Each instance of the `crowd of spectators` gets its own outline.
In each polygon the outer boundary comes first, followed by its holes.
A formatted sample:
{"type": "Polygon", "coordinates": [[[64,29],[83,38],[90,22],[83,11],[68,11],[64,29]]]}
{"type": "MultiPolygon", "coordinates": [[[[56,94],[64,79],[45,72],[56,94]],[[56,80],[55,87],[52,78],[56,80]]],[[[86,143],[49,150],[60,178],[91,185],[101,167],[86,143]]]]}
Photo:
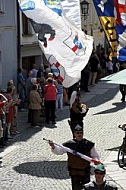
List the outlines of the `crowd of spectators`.
{"type": "MultiPolygon", "coordinates": [[[[122,62],[119,62],[116,58],[112,60],[111,61],[110,54],[111,53],[107,52],[104,48],[102,48],[100,53],[98,53],[94,50],[93,50],[88,63],[84,69],[82,70],[81,75],[81,90],[86,92],[90,92],[89,90],[89,86],[95,86],[96,84],[101,78],[111,74],[116,73],[121,70],[125,68],[126,68],[126,63],[122,62]]],[[[124,98],[121,99],[124,100],[124,98]]]]}
{"type": "Polygon", "coordinates": [[[8,140],[13,138],[13,135],[15,135],[19,133],[17,129],[17,120],[18,112],[26,111],[26,107],[28,109],[28,113],[27,120],[28,118],[28,123],[30,123],[31,127],[37,127],[41,124],[39,122],[40,116],[40,114],[42,114],[44,110],[44,113],[45,119],[47,124],[51,123],[54,124],[56,123],[56,115],[54,111],[59,110],[63,111],[63,101],[65,105],[67,102],[67,94],[65,88],[64,89],[62,83],[58,78],[54,77],[54,76],[49,67],[45,69],[44,68],[43,64],[40,64],[39,68],[37,70],[35,64],[33,64],[33,69],[28,72],[28,76],[26,80],[23,75],[23,70],[22,68],[18,68],[17,75],[17,89],[14,84],[13,80],[9,80],[5,89],[1,89],[0,92],[0,147],[2,148],[7,145],[8,140]]]}
{"type": "Polygon", "coordinates": [[[2,147],[7,146],[7,142],[8,140],[14,138],[10,135],[14,135],[19,133],[19,131],[17,129],[17,124],[18,106],[19,106],[21,101],[20,102],[19,96],[17,92],[16,87],[14,85],[13,80],[9,80],[7,84],[7,89],[1,89],[0,96],[0,147],[2,147]]]}

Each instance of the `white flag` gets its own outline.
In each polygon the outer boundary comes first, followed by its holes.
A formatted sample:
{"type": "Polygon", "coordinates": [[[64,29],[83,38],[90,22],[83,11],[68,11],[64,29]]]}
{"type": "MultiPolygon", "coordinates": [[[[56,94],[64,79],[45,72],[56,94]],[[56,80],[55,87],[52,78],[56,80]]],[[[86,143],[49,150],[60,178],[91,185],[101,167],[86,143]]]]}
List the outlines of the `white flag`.
{"type": "Polygon", "coordinates": [[[78,0],[61,0],[62,9],[64,14],[65,14],[68,19],[69,17],[69,19],[77,28],[81,30],[81,21],[80,17],[81,19],[80,8],[80,1],[78,0]]]}
{"type": "MultiPolygon", "coordinates": [[[[38,36],[40,46],[46,57],[54,74],[62,81],[64,87],[69,87],[80,80],[81,75],[81,71],[86,65],[88,61],[92,51],[93,41],[92,37],[86,35],[73,24],[71,23],[69,18],[67,18],[68,12],[66,12],[66,16],[63,12],[63,10],[59,0],[35,0],[31,1],[27,0],[19,0],[20,8],[30,20],[33,27],[38,36]]],[[[73,21],[75,24],[77,23],[73,21]]]]}

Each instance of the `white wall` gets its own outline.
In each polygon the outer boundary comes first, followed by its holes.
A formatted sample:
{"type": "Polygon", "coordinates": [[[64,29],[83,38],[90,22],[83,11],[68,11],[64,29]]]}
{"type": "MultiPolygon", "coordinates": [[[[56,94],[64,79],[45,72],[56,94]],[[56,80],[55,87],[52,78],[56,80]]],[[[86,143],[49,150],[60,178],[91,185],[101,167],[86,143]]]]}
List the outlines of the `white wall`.
{"type": "Polygon", "coordinates": [[[7,85],[8,80],[13,79],[16,83],[17,75],[17,34],[16,11],[16,0],[1,0],[4,2],[2,2],[4,6],[4,12],[2,13],[0,13],[0,55],[0,88],[6,88],[6,83],[7,85]]]}

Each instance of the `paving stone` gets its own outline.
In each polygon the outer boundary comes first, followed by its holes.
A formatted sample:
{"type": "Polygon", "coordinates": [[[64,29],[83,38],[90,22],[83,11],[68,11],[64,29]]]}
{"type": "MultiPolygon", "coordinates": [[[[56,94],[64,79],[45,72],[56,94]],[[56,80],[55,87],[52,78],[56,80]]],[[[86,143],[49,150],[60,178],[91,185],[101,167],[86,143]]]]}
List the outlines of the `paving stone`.
{"type": "MultiPolygon", "coordinates": [[[[41,117],[40,120],[42,127],[35,129],[31,128],[27,121],[27,112],[19,112],[18,121],[18,128],[21,134],[15,136],[11,142],[10,140],[9,146],[3,152],[0,148],[0,158],[2,155],[2,166],[0,169],[0,188],[7,190],[33,190],[57,190],[61,189],[65,190],[71,190],[71,181],[67,169],[67,154],[57,156],[52,153],[49,146],[47,142],[43,141],[43,137],[49,139],[60,144],[67,140],[72,138],[72,134],[69,126],[67,121],[69,117],[69,106],[65,106],[63,111],[56,111],[57,119],[57,125],[50,125],[46,126],[45,122],[45,118],[41,117]]],[[[125,109],[126,103],[123,103],[120,101],[121,97],[118,85],[114,85],[100,82],[94,87],[90,87],[90,92],[88,93],[81,92],[82,102],[86,103],[89,107],[89,111],[87,115],[84,120],[85,124],[85,137],[94,142],[103,162],[105,163],[107,169],[107,173],[106,178],[110,181],[117,184],[119,190],[123,190],[126,189],[125,179],[126,171],[120,168],[117,163],[117,155],[118,149],[121,143],[124,133],[118,129],[118,125],[125,122],[125,109]]],[[[93,179],[94,175],[91,175],[91,179],[93,179]]]]}

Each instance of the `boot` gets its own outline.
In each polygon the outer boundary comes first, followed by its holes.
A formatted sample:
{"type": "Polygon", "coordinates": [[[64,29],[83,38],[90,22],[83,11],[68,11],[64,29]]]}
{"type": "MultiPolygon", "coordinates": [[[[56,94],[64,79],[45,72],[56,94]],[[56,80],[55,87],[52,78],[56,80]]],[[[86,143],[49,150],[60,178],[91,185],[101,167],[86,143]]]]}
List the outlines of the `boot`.
{"type": "Polygon", "coordinates": [[[0,138],[0,148],[4,148],[3,143],[3,138],[4,137],[0,138]]]}
{"type": "Polygon", "coordinates": [[[7,146],[6,140],[5,142],[3,136],[0,140],[0,144],[2,147],[7,146]]]}

